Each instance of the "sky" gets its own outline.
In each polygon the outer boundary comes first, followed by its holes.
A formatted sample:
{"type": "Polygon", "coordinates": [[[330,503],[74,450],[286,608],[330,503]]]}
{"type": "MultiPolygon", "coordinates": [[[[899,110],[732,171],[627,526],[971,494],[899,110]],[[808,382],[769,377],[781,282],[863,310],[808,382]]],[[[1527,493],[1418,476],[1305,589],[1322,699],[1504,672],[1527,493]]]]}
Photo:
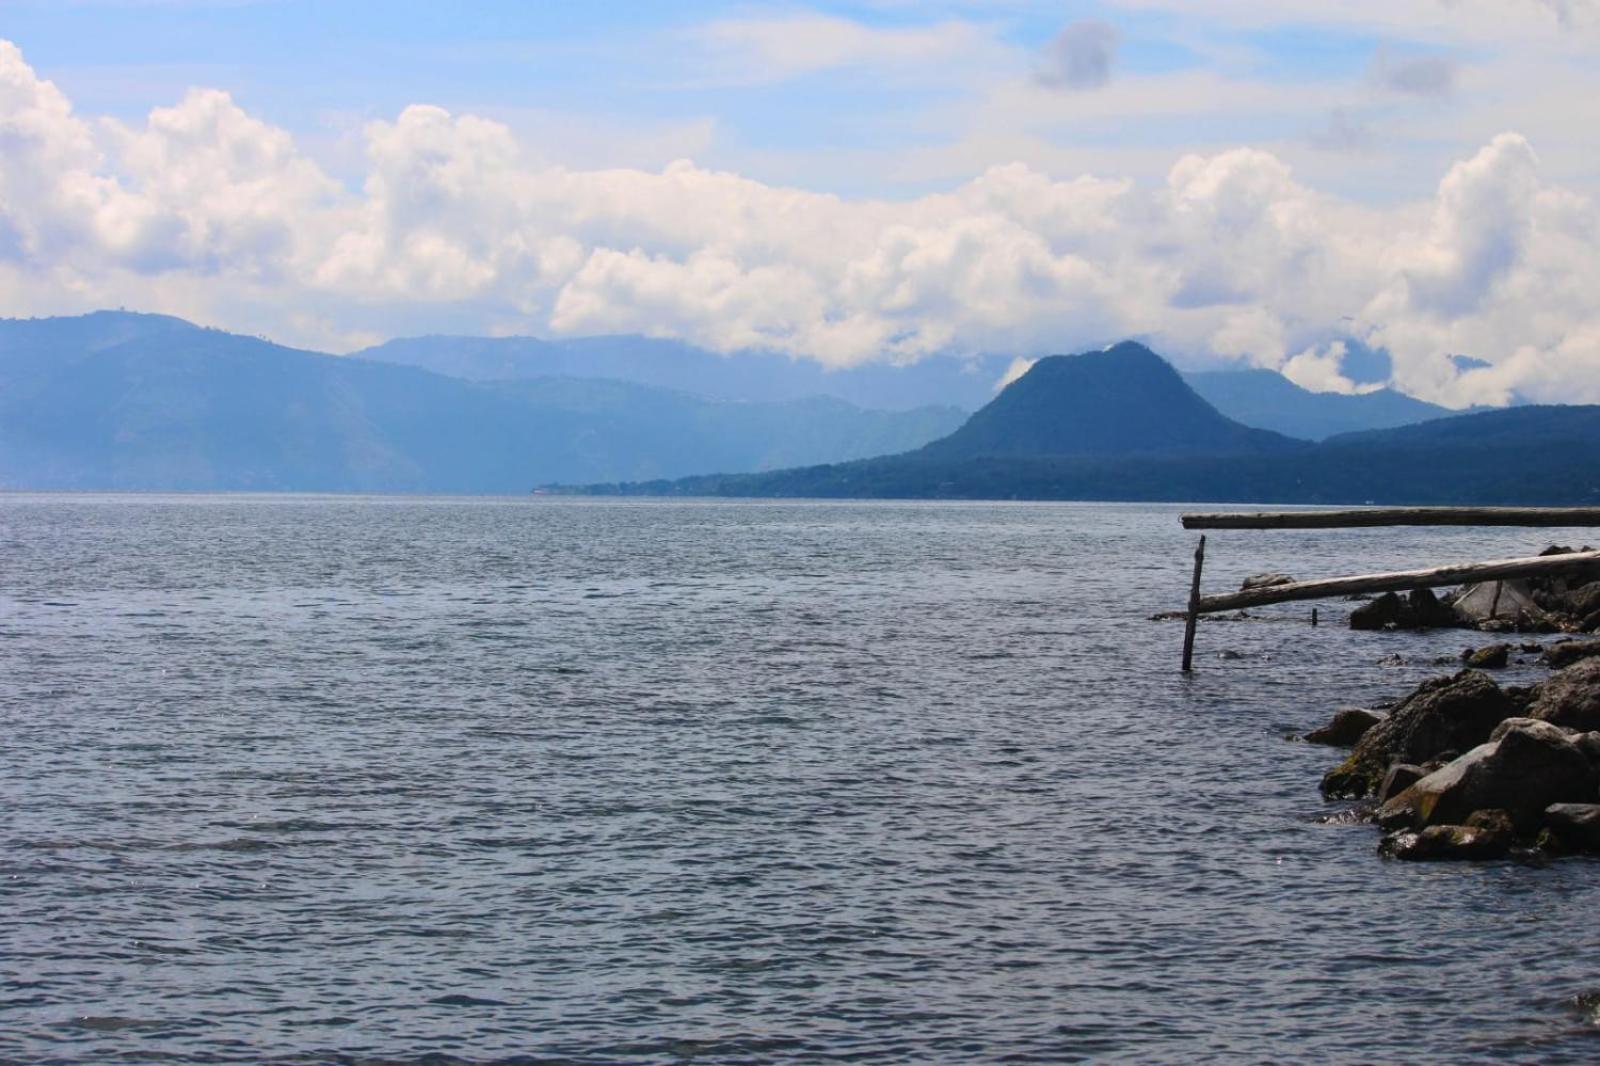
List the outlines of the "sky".
{"type": "Polygon", "coordinates": [[[1104,0],[1100,2],[586,3],[239,0],[0,0],[0,316],[67,314],[120,305],[339,353],[399,335],[650,333],[725,351],[772,350],[837,366],[979,352],[1028,358],[1139,337],[1184,367],[1263,366],[1317,390],[1354,391],[1380,382],[1355,370],[1357,351],[1388,352],[1394,387],[1449,405],[1600,398],[1600,0],[1104,0]]]}

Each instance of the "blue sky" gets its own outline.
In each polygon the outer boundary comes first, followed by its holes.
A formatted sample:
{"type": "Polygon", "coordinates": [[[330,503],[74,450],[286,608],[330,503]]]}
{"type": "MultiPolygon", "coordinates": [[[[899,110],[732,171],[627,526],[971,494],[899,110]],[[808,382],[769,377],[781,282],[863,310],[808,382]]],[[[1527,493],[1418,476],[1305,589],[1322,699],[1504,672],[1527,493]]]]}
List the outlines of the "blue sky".
{"type": "MultiPolygon", "coordinates": [[[[497,118],[525,135],[552,160],[582,165],[658,165],[675,153],[758,177],[854,194],[907,195],[953,184],[991,160],[948,151],[960,135],[983,127],[980,102],[994,87],[1021,76],[1062,27],[1087,19],[1116,27],[1114,77],[1123,83],[1188,72],[1251,87],[1283,87],[1284,98],[1245,105],[1224,100],[1199,123],[1190,114],[1079,115],[1032,125],[1059,169],[1078,147],[1087,165],[1105,159],[1108,146],[1183,151],[1244,143],[1288,145],[1333,185],[1359,196],[1390,199],[1425,194],[1452,153],[1482,138],[1441,130],[1432,147],[1413,138],[1382,167],[1368,151],[1334,166],[1323,133],[1339,114],[1358,126],[1460,123],[1467,103],[1411,94],[1387,99],[1370,92],[1375,54],[1466,63],[1486,51],[1482,41],[1429,39],[1426,19],[1409,26],[1340,18],[1208,19],[1201,4],[1014,3],[962,4],[465,3],[152,0],[0,1],[5,34],[83,110],[134,121],[194,86],[223,87],[249,112],[297,134],[330,168],[357,177],[361,126],[419,102],[497,118]],[[715,27],[832,19],[888,34],[970,26],[972,48],[909,54],[901,63],[870,53],[776,66],[749,40],[715,43],[715,27]],[[919,165],[863,166],[850,153],[918,148],[953,156],[919,165]]],[[[1141,177],[1160,177],[1161,166],[1138,168],[1141,177]]]]}
{"type": "Polygon", "coordinates": [[[1600,7],[1596,0],[1114,0],[1074,3],[386,3],[289,0],[0,0],[0,314],[55,313],[123,303],[338,351],[413,332],[648,332],[731,351],[757,346],[835,364],[976,350],[1032,355],[1141,335],[1185,363],[1271,365],[1314,387],[1350,390],[1340,345],[1352,339],[1393,352],[1397,387],[1452,404],[1600,389],[1596,194],[1600,191],[1600,7]],[[1462,371],[1457,353],[1488,364],[1462,371]]]}

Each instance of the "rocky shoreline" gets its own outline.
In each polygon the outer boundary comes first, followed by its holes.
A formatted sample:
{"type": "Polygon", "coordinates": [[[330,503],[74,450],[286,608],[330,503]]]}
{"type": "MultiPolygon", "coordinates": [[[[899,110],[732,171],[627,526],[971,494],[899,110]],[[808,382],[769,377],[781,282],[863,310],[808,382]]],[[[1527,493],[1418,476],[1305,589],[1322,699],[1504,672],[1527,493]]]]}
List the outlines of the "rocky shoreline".
{"type": "MultiPolygon", "coordinates": [[[[1386,709],[1344,708],[1302,740],[1351,749],[1346,759],[1323,775],[1321,790],[1326,799],[1357,801],[1339,820],[1373,821],[1384,831],[1378,853],[1400,860],[1495,859],[1516,855],[1531,858],[1600,853],[1600,574],[1582,574],[1573,579],[1494,583],[1466,588],[1443,600],[1424,590],[1401,597],[1390,593],[1353,610],[1349,623],[1356,629],[1468,628],[1492,633],[1565,633],[1567,638],[1549,645],[1500,643],[1466,650],[1459,673],[1427,680],[1386,709]],[[1528,686],[1501,686],[1486,672],[1507,666],[1514,651],[1539,655],[1539,663],[1552,671],[1547,679],[1528,686]]],[[[1543,555],[1571,551],[1553,547],[1543,555]]]]}

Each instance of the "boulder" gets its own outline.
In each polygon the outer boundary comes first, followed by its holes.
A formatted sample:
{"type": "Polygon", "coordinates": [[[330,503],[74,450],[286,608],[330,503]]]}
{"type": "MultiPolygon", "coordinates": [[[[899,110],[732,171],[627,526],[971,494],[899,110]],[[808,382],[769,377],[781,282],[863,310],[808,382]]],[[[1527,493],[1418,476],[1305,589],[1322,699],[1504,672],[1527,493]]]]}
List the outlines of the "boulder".
{"type": "Polygon", "coordinates": [[[1558,838],[1566,850],[1600,851],[1600,803],[1558,803],[1548,806],[1543,813],[1543,821],[1547,829],[1558,838]]]}
{"type": "Polygon", "coordinates": [[[1342,708],[1337,710],[1327,724],[1306,734],[1305,742],[1340,747],[1350,747],[1356,744],[1368,730],[1382,720],[1384,716],[1369,710],[1358,708],[1342,708]]]}
{"type": "Polygon", "coordinates": [[[1554,674],[1540,685],[1537,694],[1527,709],[1527,716],[1579,731],[1600,730],[1600,656],[1582,660],[1554,674]]]}
{"type": "Polygon", "coordinates": [[[1460,622],[1484,628],[1484,623],[1502,621],[1512,625],[1534,627],[1547,621],[1546,612],[1536,604],[1526,581],[1484,582],[1468,586],[1452,601],[1453,610],[1460,622]]]}
{"type": "Polygon", "coordinates": [[[1286,574],[1273,572],[1253,575],[1246,577],[1241,584],[1241,591],[1247,591],[1260,588],[1274,587],[1293,583],[1294,579],[1286,574]]]}
{"type": "Polygon", "coordinates": [[[1403,830],[1391,833],[1384,838],[1379,847],[1380,854],[1405,861],[1462,860],[1489,860],[1503,857],[1509,853],[1513,837],[1507,827],[1491,825],[1433,825],[1418,832],[1403,830]]]}
{"type": "Polygon", "coordinates": [[[1417,781],[1426,776],[1429,771],[1417,765],[1404,763],[1396,763],[1389,768],[1378,790],[1377,797],[1381,804],[1408,788],[1417,781]]]}
{"type": "Polygon", "coordinates": [[[1499,669],[1507,666],[1511,649],[1509,644],[1501,643],[1468,650],[1463,653],[1462,660],[1468,668],[1489,669],[1499,669]]]}
{"type": "Polygon", "coordinates": [[[1349,617],[1350,629],[1369,631],[1389,628],[1412,629],[1443,628],[1455,627],[1461,624],[1454,611],[1439,601],[1432,591],[1427,589],[1415,589],[1402,598],[1393,592],[1388,592],[1352,611],[1349,617]]]}
{"type": "Polygon", "coordinates": [[[1600,640],[1570,640],[1552,644],[1545,650],[1543,658],[1545,663],[1553,669],[1561,669],[1586,658],[1600,656],[1600,640]]]}
{"type": "Polygon", "coordinates": [[[1593,581],[1578,588],[1569,591],[1567,595],[1568,609],[1575,615],[1582,617],[1600,611],[1600,581],[1593,581]]]}
{"type": "Polygon", "coordinates": [[[1326,774],[1320,788],[1330,798],[1362,797],[1375,794],[1392,762],[1422,764],[1448,750],[1462,751],[1483,743],[1493,729],[1513,712],[1509,697],[1486,674],[1465,669],[1452,677],[1429,679],[1401,701],[1392,712],[1363,735],[1346,761],[1326,774]]]}
{"type": "Polygon", "coordinates": [[[1594,797],[1597,776],[1590,762],[1564,730],[1534,719],[1511,719],[1497,729],[1492,739],[1425,777],[1386,802],[1378,812],[1379,823],[1388,827],[1405,825],[1418,830],[1430,826],[1463,824],[1474,811],[1504,810],[1520,829],[1535,828],[1545,808],[1554,803],[1581,802],[1594,797]]]}

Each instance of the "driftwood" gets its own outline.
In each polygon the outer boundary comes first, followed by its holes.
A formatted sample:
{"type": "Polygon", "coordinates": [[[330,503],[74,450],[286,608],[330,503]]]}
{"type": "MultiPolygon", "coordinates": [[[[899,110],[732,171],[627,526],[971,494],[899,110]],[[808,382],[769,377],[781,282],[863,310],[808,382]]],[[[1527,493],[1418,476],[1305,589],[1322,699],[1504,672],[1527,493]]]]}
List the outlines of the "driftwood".
{"type": "Polygon", "coordinates": [[[1415,570],[1306,581],[1192,599],[1191,615],[1236,610],[1275,603],[1328,598],[1360,593],[1398,591],[1553,574],[1578,568],[1600,566],[1600,550],[1452,565],[1415,570]]]}
{"type": "Polygon", "coordinates": [[[1395,526],[1512,526],[1535,527],[1600,527],[1600,508],[1425,507],[1421,508],[1371,508],[1339,511],[1241,512],[1194,513],[1181,515],[1183,528],[1193,530],[1216,529],[1308,529],[1395,526]]]}

